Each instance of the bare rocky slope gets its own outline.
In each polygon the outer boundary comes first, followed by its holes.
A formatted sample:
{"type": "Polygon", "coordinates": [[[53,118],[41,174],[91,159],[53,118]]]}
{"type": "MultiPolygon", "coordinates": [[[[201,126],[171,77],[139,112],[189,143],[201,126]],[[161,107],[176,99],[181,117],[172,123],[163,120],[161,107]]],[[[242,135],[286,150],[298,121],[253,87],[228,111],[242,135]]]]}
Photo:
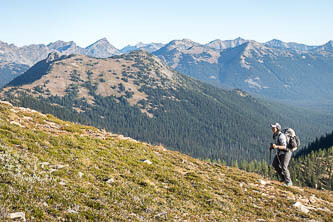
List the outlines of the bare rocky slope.
{"type": "Polygon", "coordinates": [[[30,109],[15,107],[6,102],[0,102],[0,218],[4,220],[31,221],[333,221],[333,193],[329,191],[320,191],[307,188],[287,187],[278,182],[266,180],[260,176],[217,164],[207,163],[167,149],[162,146],[155,146],[94,128],[62,121],[51,115],[45,115],[30,109]]]}

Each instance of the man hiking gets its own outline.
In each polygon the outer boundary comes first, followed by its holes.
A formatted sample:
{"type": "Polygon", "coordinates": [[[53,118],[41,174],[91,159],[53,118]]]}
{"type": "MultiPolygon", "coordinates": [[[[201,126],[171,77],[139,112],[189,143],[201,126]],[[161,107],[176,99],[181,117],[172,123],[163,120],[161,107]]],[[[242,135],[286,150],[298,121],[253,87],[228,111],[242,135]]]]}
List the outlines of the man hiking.
{"type": "Polygon", "coordinates": [[[272,165],[275,169],[280,178],[280,181],[285,183],[288,186],[292,186],[292,183],[289,170],[288,171],[288,166],[292,155],[292,151],[291,150],[287,148],[287,139],[285,134],[281,132],[281,125],[278,123],[276,123],[271,125],[273,134],[274,143],[272,143],[270,149],[277,149],[276,155],[273,161],[272,165]]]}

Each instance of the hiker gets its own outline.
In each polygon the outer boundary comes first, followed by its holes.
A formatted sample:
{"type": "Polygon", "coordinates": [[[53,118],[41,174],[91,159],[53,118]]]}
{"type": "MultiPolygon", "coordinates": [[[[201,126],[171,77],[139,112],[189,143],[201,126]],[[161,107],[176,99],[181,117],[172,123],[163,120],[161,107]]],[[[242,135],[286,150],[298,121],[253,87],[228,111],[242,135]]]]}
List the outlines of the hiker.
{"type": "Polygon", "coordinates": [[[276,123],[271,125],[273,134],[274,143],[272,143],[270,149],[277,149],[276,155],[273,161],[272,165],[275,169],[280,178],[280,181],[285,183],[288,186],[292,186],[292,183],[290,175],[288,168],[289,163],[292,156],[292,152],[291,150],[287,148],[287,139],[285,134],[281,132],[281,125],[278,123],[276,123]]]}

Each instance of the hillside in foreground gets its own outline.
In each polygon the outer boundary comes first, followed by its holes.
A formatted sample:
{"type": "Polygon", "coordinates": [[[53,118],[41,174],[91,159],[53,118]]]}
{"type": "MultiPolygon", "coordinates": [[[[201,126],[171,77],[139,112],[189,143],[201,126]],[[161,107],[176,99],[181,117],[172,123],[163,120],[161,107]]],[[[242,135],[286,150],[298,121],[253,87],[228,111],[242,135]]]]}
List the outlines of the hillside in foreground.
{"type": "Polygon", "coordinates": [[[174,151],[170,151],[161,146],[154,146],[94,128],[62,121],[51,115],[45,115],[29,109],[14,107],[10,103],[1,102],[0,110],[0,207],[3,218],[13,218],[17,215],[18,220],[39,221],[206,221],[333,221],[333,192],[295,187],[286,187],[278,182],[266,180],[258,175],[249,173],[228,167],[201,161],[174,151]]]}

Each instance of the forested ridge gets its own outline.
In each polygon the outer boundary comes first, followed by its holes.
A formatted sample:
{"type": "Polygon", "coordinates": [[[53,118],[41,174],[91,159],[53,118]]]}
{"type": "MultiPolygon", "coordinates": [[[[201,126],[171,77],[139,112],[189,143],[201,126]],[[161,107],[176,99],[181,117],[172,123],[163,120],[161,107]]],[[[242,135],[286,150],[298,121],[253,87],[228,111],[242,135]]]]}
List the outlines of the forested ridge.
{"type": "MultiPolygon", "coordinates": [[[[180,74],[173,71],[172,80],[161,75],[163,64],[155,57],[149,54],[140,52],[134,52],[128,55],[116,56],[106,59],[98,59],[80,56],[71,56],[56,61],[59,67],[66,67],[65,72],[71,73],[64,96],[52,95],[47,87],[48,81],[29,89],[21,87],[19,79],[14,80],[3,92],[4,98],[16,105],[32,108],[46,113],[50,113],[62,119],[91,125],[140,140],[155,144],[163,144],[168,147],[199,158],[225,162],[230,165],[233,161],[254,160],[259,162],[264,158],[267,162],[269,158],[268,146],[271,141],[271,130],[269,125],[273,122],[278,121],[285,127],[292,127],[297,130],[304,143],[308,142],[327,131],[333,122],[329,115],[318,114],[292,108],[288,109],[283,104],[270,103],[254,98],[239,90],[222,90],[180,74]],[[122,69],[118,72],[114,71],[114,67],[107,67],[106,72],[95,68],[104,61],[109,62],[115,61],[121,64],[122,69]],[[134,104],[130,102],[136,95],[133,89],[127,86],[128,82],[133,82],[138,91],[147,97],[134,104]],[[105,96],[101,95],[98,90],[102,84],[115,91],[113,95],[105,96]],[[84,73],[88,79],[83,80],[84,75],[70,65],[76,61],[80,62],[80,67],[87,67],[84,73]],[[89,97],[82,97],[79,92],[83,89],[89,90],[89,97]],[[107,81],[110,76],[114,76],[116,83],[107,81]],[[89,102],[88,98],[93,98],[93,103],[89,102]],[[89,59],[89,63],[85,63],[85,59],[89,59]]],[[[29,83],[29,71],[19,77],[29,83]]],[[[48,77],[48,72],[38,74],[39,78],[48,77]]],[[[49,70],[55,70],[57,66],[50,64],[49,70]]],[[[62,78],[55,80],[65,82],[62,78]]]]}

